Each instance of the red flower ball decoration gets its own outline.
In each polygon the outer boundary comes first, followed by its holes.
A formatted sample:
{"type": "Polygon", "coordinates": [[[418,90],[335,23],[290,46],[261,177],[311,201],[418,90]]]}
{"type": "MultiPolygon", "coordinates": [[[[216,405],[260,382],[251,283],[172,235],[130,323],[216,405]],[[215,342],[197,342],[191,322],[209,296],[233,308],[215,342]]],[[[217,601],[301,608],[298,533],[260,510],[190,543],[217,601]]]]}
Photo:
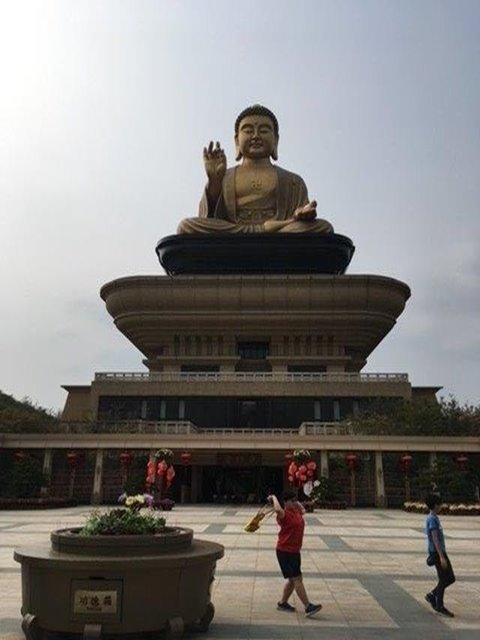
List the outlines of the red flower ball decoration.
{"type": "Polygon", "coordinates": [[[172,465],[170,465],[167,470],[166,473],[166,478],[167,482],[166,485],[168,489],[171,485],[176,474],[174,469],[172,465]]]}
{"type": "Polygon", "coordinates": [[[165,475],[167,471],[168,465],[165,460],[161,460],[158,464],[157,467],[157,473],[159,476],[163,476],[165,475]]]}
{"type": "Polygon", "coordinates": [[[147,473],[146,482],[149,484],[154,484],[156,475],[156,464],[154,460],[150,460],[147,464],[147,473]]]}

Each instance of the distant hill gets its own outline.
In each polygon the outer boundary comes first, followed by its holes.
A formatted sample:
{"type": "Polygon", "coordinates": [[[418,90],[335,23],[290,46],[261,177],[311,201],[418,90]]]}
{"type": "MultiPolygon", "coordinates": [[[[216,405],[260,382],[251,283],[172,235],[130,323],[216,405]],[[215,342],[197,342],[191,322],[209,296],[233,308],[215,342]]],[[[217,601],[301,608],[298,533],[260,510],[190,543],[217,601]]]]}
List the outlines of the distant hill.
{"type": "Polygon", "coordinates": [[[0,391],[0,426],[26,425],[24,426],[35,424],[41,425],[52,424],[58,422],[58,418],[46,409],[33,404],[29,399],[17,400],[12,396],[4,393],[0,391]]]}

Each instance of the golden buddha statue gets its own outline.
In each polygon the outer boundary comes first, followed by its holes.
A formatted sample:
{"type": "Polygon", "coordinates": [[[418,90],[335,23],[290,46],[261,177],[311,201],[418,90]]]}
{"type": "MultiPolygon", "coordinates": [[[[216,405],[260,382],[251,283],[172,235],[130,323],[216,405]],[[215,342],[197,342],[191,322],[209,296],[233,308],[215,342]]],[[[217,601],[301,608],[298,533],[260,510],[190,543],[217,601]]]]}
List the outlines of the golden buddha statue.
{"type": "Polygon", "coordinates": [[[260,105],[253,105],[240,113],[235,123],[236,160],[242,163],[228,170],[225,154],[219,143],[211,141],[202,153],[208,180],[199,208],[199,217],[181,220],[177,234],[228,233],[261,233],[284,232],[333,233],[333,227],[329,222],[316,217],[316,201],[309,201],[306,185],[301,177],[273,164],[270,159],[276,160],[279,137],[278,121],[270,110],[260,105]]]}

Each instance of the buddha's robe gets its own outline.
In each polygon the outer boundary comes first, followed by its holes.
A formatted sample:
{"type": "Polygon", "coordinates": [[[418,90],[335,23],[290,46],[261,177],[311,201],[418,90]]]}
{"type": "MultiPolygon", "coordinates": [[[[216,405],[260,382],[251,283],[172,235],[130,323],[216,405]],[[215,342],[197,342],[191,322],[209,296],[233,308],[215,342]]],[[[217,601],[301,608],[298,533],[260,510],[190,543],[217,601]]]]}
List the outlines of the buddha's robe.
{"type": "Polygon", "coordinates": [[[274,166],[277,176],[276,184],[268,190],[254,190],[238,199],[235,187],[235,167],[227,170],[222,185],[222,190],[213,212],[209,206],[206,189],[199,206],[199,217],[183,219],[177,230],[177,234],[198,233],[257,233],[272,232],[333,233],[333,227],[328,221],[317,218],[311,221],[298,221],[293,218],[296,209],[309,203],[307,188],[301,177],[280,167],[274,166]],[[265,223],[272,220],[285,222],[285,224],[272,229],[265,228],[265,223]]]}

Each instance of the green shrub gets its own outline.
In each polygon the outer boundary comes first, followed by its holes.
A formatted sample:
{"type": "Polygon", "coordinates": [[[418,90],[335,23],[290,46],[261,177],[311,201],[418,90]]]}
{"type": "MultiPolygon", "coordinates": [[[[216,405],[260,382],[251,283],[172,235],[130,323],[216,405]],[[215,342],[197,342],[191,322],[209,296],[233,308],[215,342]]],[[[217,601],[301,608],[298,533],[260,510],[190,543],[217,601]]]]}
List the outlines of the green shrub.
{"type": "Polygon", "coordinates": [[[86,523],[79,534],[83,536],[104,535],[137,535],[154,534],[162,532],[165,528],[165,518],[152,512],[145,513],[129,508],[118,508],[105,513],[94,511],[89,517],[86,523]]]}
{"type": "Polygon", "coordinates": [[[5,497],[22,498],[33,498],[39,496],[41,488],[46,482],[42,469],[41,463],[36,459],[30,456],[26,456],[22,461],[17,462],[10,468],[10,472],[6,479],[5,487],[2,493],[5,497]]]}

